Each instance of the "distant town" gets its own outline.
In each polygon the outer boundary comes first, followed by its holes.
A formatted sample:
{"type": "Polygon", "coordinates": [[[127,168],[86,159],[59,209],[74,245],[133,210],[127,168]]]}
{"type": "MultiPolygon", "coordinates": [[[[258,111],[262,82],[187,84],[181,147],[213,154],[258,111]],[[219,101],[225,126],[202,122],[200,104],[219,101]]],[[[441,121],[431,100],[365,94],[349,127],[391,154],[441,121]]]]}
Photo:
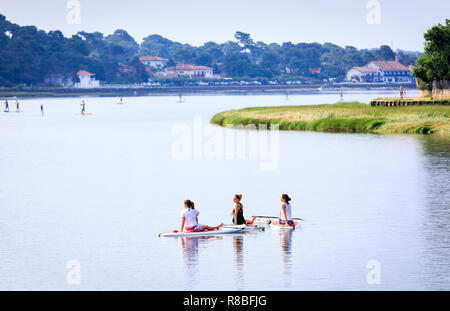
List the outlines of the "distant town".
{"type": "MultiPolygon", "coordinates": [[[[212,85],[261,85],[265,82],[272,85],[283,84],[278,81],[240,81],[236,82],[230,81],[214,73],[214,68],[189,64],[180,64],[170,67],[167,66],[169,59],[153,56],[143,56],[139,58],[149,75],[158,78],[173,79],[183,77],[196,80],[196,84],[201,86],[212,85]]],[[[351,68],[347,73],[345,82],[358,83],[372,83],[375,85],[397,84],[406,85],[415,85],[415,78],[412,74],[413,66],[406,66],[400,63],[397,56],[394,61],[373,61],[364,66],[351,68]]],[[[63,86],[73,86],[77,88],[100,88],[100,82],[95,79],[95,74],[82,70],[77,73],[80,83],[73,83],[71,80],[61,84],[63,86]]],[[[308,84],[307,81],[294,81],[286,81],[285,84],[308,84]]],[[[149,82],[142,85],[161,85],[161,83],[151,83],[152,79],[149,77],[149,82]]]]}
{"type": "Polygon", "coordinates": [[[416,81],[412,73],[415,64],[421,52],[393,50],[387,44],[375,49],[360,49],[350,46],[341,47],[330,43],[296,43],[287,42],[280,44],[254,41],[250,34],[239,31],[235,33],[235,40],[222,43],[208,42],[201,46],[197,47],[172,41],[159,35],[149,35],[140,45],[124,30],[118,30],[107,36],[97,32],[92,33],[80,32],[70,38],[65,38],[60,31],[45,32],[33,26],[20,26],[7,20],[5,16],[0,15],[0,27],[6,31],[0,34],[0,88],[35,87],[48,87],[82,89],[90,89],[120,87],[136,87],[243,86],[304,86],[313,85],[338,86],[343,85],[352,86],[377,87],[401,85],[405,87],[415,87],[416,81]]]}

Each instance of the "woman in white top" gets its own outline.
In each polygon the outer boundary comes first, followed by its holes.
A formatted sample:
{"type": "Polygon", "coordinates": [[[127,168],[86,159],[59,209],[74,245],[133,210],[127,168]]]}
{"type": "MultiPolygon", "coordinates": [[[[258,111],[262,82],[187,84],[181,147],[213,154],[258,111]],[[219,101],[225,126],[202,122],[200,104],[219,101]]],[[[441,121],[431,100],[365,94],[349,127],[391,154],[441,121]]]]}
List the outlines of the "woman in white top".
{"type": "Polygon", "coordinates": [[[291,206],[289,202],[291,201],[291,198],[286,194],[282,194],[281,201],[282,202],[281,206],[279,222],[280,225],[290,226],[294,226],[294,222],[292,216],[291,206]]]}
{"type": "Polygon", "coordinates": [[[199,212],[195,208],[195,203],[189,200],[184,200],[184,209],[181,214],[181,228],[180,232],[183,232],[185,230],[188,232],[195,232],[215,230],[223,227],[223,223],[218,226],[214,227],[199,224],[198,221],[199,212]]]}

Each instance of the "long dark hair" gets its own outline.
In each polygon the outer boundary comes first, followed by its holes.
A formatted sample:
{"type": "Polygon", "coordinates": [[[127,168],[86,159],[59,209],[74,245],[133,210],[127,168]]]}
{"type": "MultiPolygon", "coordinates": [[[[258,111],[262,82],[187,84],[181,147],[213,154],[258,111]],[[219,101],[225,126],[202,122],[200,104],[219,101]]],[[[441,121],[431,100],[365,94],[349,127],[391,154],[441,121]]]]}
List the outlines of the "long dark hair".
{"type": "Polygon", "coordinates": [[[193,202],[190,200],[185,200],[184,203],[189,209],[195,209],[195,205],[194,202],[193,202]]]}
{"type": "Polygon", "coordinates": [[[287,202],[285,203],[289,203],[291,201],[291,197],[290,199],[289,195],[285,194],[282,194],[282,199],[283,199],[287,202]]]}

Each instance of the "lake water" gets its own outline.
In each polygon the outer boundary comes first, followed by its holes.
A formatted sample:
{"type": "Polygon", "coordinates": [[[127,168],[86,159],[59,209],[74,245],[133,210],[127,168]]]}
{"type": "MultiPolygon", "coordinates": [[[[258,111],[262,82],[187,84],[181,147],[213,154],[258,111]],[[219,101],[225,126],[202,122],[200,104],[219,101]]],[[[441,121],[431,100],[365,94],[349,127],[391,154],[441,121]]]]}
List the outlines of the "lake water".
{"type": "MultiPolygon", "coordinates": [[[[243,159],[177,159],[173,150],[177,128],[191,129],[194,137],[196,125],[207,132],[218,128],[207,124],[213,115],[224,110],[255,106],[299,105],[333,103],[339,100],[338,94],[291,95],[287,102],[282,95],[252,96],[187,96],[182,104],[173,96],[124,98],[125,105],[117,105],[118,98],[86,98],[88,116],[80,116],[80,98],[29,99],[21,101],[22,113],[10,112],[0,114],[0,290],[347,290],[391,290],[450,289],[450,139],[429,136],[342,134],[306,132],[279,132],[278,162],[271,170],[261,169],[261,160],[243,159]],[[207,224],[229,223],[234,193],[242,193],[246,217],[256,214],[277,215],[282,192],[291,195],[294,216],[306,218],[301,229],[291,232],[267,231],[208,238],[159,239],[157,233],[178,229],[184,199],[192,199],[201,213],[199,222],[207,224]],[[67,281],[76,269],[71,264],[80,266],[79,285],[67,281]],[[378,284],[368,283],[367,276],[376,273],[378,284]],[[39,105],[45,104],[45,116],[40,116],[39,105]]],[[[383,94],[374,92],[345,93],[345,100],[368,101],[383,94]]],[[[227,133],[248,133],[230,129],[219,129],[227,133]]]]}

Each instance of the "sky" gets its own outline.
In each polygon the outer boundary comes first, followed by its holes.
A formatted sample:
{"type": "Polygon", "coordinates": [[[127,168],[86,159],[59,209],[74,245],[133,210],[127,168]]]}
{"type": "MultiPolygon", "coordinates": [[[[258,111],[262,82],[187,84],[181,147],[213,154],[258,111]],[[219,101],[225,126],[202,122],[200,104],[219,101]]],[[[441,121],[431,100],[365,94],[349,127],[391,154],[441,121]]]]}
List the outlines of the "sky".
{"type": "Polygon", "coordinates": [[[117,29],[124,29],[140,43],[143,38],[151,34],[159,34],[171,40],[198,46],[209,41],[221,43],[234,39],[234,32],[239,31],[250,33],[255,41],[283,43],[284,42],[329,42],[343,46],[349,45],[359,48],[375,48],[387,43],[394,49],[417,51],[423,51],[423,33],[432,26],[438,23],[445,24],[445,19],[450,17],[450,1],[446,0],[266,0],[130,0],[123,1],[113,0],[0,0],[0,14],[5,15],[8,20],[19,25],[34,25],[43,30],[60,30],[67,36],[83,31],[91,32],[98,31],[107,35],[112,33],[117,29]],[[76,8],[78,4],[80,9],[78,14],[76,8]]]}

